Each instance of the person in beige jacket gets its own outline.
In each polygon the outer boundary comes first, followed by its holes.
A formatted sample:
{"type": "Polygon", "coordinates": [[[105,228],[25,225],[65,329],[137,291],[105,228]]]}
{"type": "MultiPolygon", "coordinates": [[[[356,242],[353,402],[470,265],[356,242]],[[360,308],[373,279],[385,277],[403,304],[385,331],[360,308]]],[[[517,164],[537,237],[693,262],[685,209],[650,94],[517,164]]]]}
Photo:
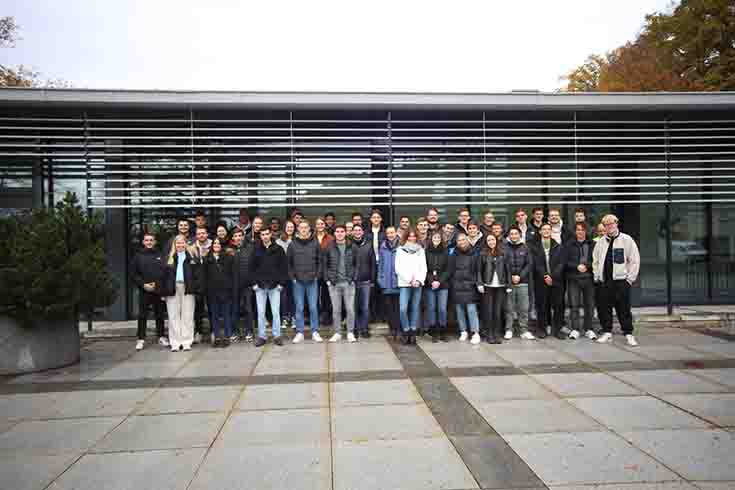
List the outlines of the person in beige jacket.
{"type": "Polygon", "coordinates": [[[628,345],[637,346],[638,344],[633,334],[633,327],[631,305],[631,286],[637,279],[640,268],[640,256],[638,247],[633,238],[619,230],[618,219],[615,215],[609,214],[602,218],[606,231],[606,236],[602,238],[596,243],[593,253],[593,265],[594,281],[598,288],[597,303],[598,314],[602,329],[602,333],[596,342],[603,343],[612,342],[612,309],[614,308],[628,345]]]}

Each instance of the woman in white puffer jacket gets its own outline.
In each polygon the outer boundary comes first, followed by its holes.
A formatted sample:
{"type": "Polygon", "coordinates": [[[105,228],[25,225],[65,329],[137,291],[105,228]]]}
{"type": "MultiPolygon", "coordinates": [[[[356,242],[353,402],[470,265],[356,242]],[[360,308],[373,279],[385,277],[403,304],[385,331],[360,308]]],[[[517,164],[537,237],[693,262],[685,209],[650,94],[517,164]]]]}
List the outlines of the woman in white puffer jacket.
{"type": "Polygon", "coordinates": [[[400,293],[400,321],[403,334],[402,340],[403,344],[415,344],[417,325],[423,287],[427,273],[427,268],[425,254],[423,247],[417,243],[417,233],[412,229],[407,231],[401,244],[397,250],[395,260],[395,267],[400,293]]]}

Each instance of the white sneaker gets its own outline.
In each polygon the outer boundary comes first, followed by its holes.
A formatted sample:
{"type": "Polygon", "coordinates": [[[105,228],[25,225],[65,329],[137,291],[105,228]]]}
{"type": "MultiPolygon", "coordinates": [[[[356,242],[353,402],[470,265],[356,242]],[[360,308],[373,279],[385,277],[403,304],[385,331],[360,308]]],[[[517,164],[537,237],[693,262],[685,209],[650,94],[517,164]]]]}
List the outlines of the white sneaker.
{"type": "Polygon", "coordinates": [[[513,331],[511,330],[506,330],[504,337],[505,340],[511,340],[513,337],[513,331]]]}
{"type": "Polygon", "coordinates": [[[215,340],[215,334],[212,332],[210,335],[210,344],[214,344],[215,340]]]}
{"type": "Polygon", "coordinates": [[[537,338],[529,331],[524,331],[520,336],[521,339],[526,340],[534,340],[537,338]]]}
{"type": "Polygon", "coordinates": [[[347,338],[348,342],[352,343],[357,342],[357,339],[351,331],[349,334],[348,332],[347,338]]]}
{"type": "Polygon", "coordinates": [[[596,333],[592,330],[587,330],[585,334],[586,338],[591,340],[595,340],[597,337],[596,333]]]}
{"type": "Polygon", "coordinates": [[[303,341],[304,340],[304,336],[303,333],[297,333],[294,337],[292,342],[295,343],[299,343],[303,341]]]}
{"type": "Polygon", "coordinates": [[[193,342],[194,344],[198,344],[201,343],[202,339],[202,335],[200,333],[196,333],[194,336],[193,342]]]}
{"type": "Polygon", "coordinates": [[[184,346],[183,344],[183,351],[190,351],[191,349],[191,345],[189,345],[185,344],[184,346]]]}
{"type": "Polygon", "coordinates": [[[340,341],[342,337],[340,333],[335,333],[329,340],[330,344],[331,343],[339,342],[340,341]]]}
{"type": "Polygon", "coordinates": [[[580,335],[580,332],[577,330],[573,330],[569,333],[568,338],[574,340],[575,340],[579,339],[580,335]]]}
{"type": "Polygon", "coordinates": [[[253,342],[254,337],[253,336],[252,334],[247,334],[245,337],[245,341],[248,342],[253,342]]]}
{"type": "Polygon", "coordinates": [[[158,340],[159,345],[166,347],[169,347],[170,345],[168,338],[164,337],[160,337],[158,340]]]}
{"type": "Polygon", "coordinates": [[[479,333],[474,333],[471,339],[470,343],[474,345],[478,344],[482,341],[481,340],[479,333]]]}
{"type": "Polygon", "coordinates": [[[626,337],[627,343],[630,346],[634,346],[634,347],[639,345],[637,341],[633,335],[632,334],[628,334],[624,337],[626,337]]]}
{"type": "Polygon", "coordinates": [[[319,343],[324,341],[318,332],[313,332],[312,335],[312,340],[319,343]]]}
{"type": "Polygon", "coordinates": [[[460,336],[459,340],[460,342],[464,342],[468,340],[468,333],[465,331],[463,331],[460,336]]]}
{"type": "Polygon", "coordinates": [[[141,339],[136,341],[136,350],[139,351],[143,349],[145,341],[141,339]]]}
{"type": "Polygon", "coordinates": [[[231,334],[230,341],[231,343],[235,343],[239,342],[240,338],[238,335],[234,334],[232,336],[231,334]]]}
{"type": "Polygon", "coordinates": [[[606,343],[611,342],[613,341],[613,337],[611,333],[607,332],[601,335],[597,340],[598,343],[606,343]]]}

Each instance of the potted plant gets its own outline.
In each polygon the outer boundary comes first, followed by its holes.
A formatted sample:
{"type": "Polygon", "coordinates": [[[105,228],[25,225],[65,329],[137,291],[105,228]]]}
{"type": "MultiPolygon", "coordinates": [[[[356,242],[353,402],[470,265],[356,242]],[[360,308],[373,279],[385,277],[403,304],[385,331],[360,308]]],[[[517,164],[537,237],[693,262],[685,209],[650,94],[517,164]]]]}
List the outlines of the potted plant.
{"type": "Polygon", "coordinates": [[[92,312],[94,308],[111,305],[117,295],[118,284],[108,273],[101,229],[101,216],[87,213],[79,205],[75,194],[67,193],[63,200],[53,208],[36,209],[27,214],[0,219],[0,375],[38,371],[68,365],[79,361],[80,345],[78,321],[80,313],[92,312]]]}

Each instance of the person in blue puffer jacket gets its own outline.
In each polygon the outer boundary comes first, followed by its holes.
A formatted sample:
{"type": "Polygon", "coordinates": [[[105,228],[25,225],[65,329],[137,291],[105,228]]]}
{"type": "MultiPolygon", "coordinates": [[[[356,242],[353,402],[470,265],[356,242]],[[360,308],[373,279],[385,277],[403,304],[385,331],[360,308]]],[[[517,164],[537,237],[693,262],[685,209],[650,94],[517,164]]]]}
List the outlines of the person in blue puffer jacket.
{"type": "Polygon", "coordinates": [[[397,249],[400,244],[396,228],[392,225],[384,229],[385,237],[379,248],[379,255],[377,281],[379,287],[381,288],[385,311],[388,321],[391,333],[396,341],[400,332],[400,317],[398,280],[395,269],[395,257],[397,249]]]}

